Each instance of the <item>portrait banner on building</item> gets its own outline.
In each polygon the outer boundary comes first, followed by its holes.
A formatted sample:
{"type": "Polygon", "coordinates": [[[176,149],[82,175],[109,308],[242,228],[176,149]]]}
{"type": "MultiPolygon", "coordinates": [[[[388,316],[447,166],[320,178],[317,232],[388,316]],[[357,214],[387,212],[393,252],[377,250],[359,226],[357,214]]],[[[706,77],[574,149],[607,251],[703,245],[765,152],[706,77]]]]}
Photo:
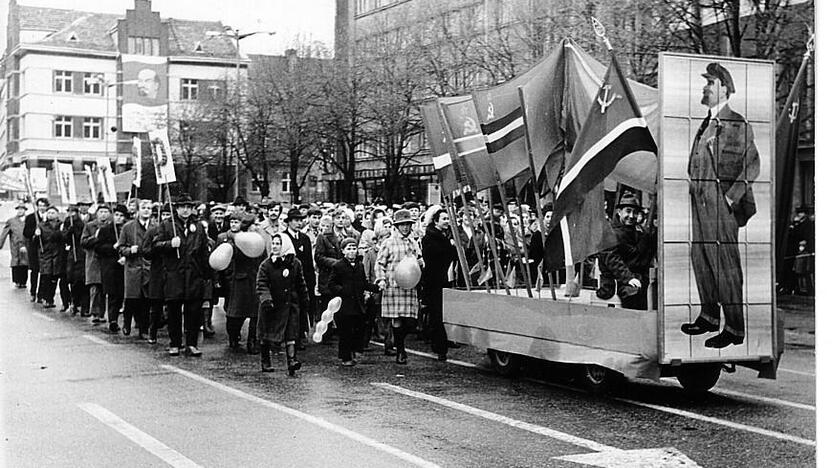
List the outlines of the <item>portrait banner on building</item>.
{"type": "Polygon", "coordinates": [[[97,157],[96,159],[98,187],[102,194],[104,201],[109,203],[117,201],[117,195],[114,176],[109,158],[105,157],[97,157]]]}
{"type": "Polygon", "coordinates": [[[149,131],[149,135],[154,161],[154,166],[157,184],[163,184],[175,182],[176,178],[171,147],[168,135],[167,127],[149,131]]]}
{"type": "Polygon", "coordinates": [[[126,132],[144,133],[167,126],[168,102],[167,69],[167,61],[165,57],[123,54],[121,57],[123,78],[122,130],[126,132]]]}
{"type": "Polygon", "coordinates": [[[46,194],[48,191],[48,177],[47,170],[45,167],[29,168],[29,180],[30,186],[35,195],[42,194],[46,194]]]}
{"type": "Polygon", "coordinates": [[[770,357],[775,355],[775,331],[773,239],[772,221],[774,193],[772,166],[774,150],[774,69],[773,62],[670,53],[661,53],[659,75],[661,131],[659,167],[660,199],[659,289],[663,328],[659,359],[662,363],[770,357]]]}
{"type": "Polygon", "coordinates": [[[75,204],[78,202],[75,181],[72,164],[68,163],[62,163],[55,161],[54,164],[54,173],[59,194],[64,205],[71,204],[75,204]]]}

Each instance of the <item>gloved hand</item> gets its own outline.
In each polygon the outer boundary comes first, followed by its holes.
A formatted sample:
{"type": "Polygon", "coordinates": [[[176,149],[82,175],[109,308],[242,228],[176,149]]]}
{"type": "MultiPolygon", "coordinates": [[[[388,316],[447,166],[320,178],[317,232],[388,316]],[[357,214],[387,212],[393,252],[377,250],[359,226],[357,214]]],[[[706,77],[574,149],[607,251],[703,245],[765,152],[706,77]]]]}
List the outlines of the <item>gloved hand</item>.
{"type": "Polygon", "coordinates": [[[628,283],[628,285],[632,286],[632,287],[640,289],[642,285],[641,281],[637,278],[632,278],[628,283]]]}

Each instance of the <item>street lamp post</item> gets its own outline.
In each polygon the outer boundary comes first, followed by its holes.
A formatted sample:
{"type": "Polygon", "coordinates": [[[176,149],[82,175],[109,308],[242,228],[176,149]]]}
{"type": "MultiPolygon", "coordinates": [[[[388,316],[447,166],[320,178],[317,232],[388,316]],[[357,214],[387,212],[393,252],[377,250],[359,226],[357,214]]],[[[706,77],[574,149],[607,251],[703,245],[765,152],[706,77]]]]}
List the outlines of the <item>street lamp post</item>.
{"type": "MultiPolygon", "coordinates": [[[[259,34],[275,35],[276,31],[257,31],[242,33],[237,29],[226,26],[223,32],[211,31],[206,31],[206,36],[211,37],[233,37],[235,41],[235,46],[236,62],[235,66],[236,72],[236,100],[237,118],[239,118],[239,109],[241,101],[241,67],[242,57],[240,49],[240,40],[252,36],[259,34]]],[[[235,198],[239,196],[239,162],[236,156],[234,158],[234,194],[235,198]]]]}

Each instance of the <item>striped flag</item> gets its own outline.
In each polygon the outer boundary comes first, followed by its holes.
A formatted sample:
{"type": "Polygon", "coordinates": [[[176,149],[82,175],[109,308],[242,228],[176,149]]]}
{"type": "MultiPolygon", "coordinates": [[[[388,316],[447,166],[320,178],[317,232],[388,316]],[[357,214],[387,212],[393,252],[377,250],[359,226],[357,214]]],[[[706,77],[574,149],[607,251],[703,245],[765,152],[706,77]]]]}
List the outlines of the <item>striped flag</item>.
{"type": "Polygon", "coordinates": [[[420,106],[420,110],[426,134],[433,156],[432,160],[443,191],[447,195],[452,195],[460,186],[458,178],[458,173],[454,165],[448,148],[449,140],[444,132],[438,103],[434,100],[420,106]]]}
{"type": "Polygon", "coordinates": [[[492,159],[486,148],[486,141],[471,96],[465,96],[461,98],[439,98],[438,102],[450,135],[453,140],[452,157],[458,157],[470,185],[478,191],[497,185],[498,181],[498,175],[492,159]]]}
{"type": "Polygon", "coordinates": [[[614,54],[602,85],[598,91],[586,120],[582,126],[572,151],[565,165],[565,171],[557,187],[552,218],[552,234],[547,239],[547,261],[550,268],[573,264],[610,246],[614,239],[603,213],[603,180],[612,173],[620,159],[636,151],[645,151],[656,154],[657,147],[614,54]]]}

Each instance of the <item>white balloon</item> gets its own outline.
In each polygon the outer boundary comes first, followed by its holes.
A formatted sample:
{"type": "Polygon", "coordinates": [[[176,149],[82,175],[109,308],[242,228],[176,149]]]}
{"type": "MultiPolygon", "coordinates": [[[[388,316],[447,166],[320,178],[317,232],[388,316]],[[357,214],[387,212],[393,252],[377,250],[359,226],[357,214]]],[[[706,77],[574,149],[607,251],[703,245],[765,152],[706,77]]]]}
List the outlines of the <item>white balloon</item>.
{"type": "Polygon", "coordinates": [[[394,278],[398,286],[404,289],[414,289],[418,283],[421,277],[421,269],[416,258],[413,256],[407,256],[399,263],[394,272],[394,278]]]}
{"type": "Polygon", "coordinates": [[[209,264],[211,268],[217,271],[225,270],[230,265],[233,255],[233,248],[231,244],[227,243],[222,243],[213,251],[209,257],[209,264]]]}
{"type": "Polygon", "coordinates": [[[253,232],[240,232],[235,235],[234,240],[236,245],[247,257],[254,258],[261,256],[265,250],[265,242],[262,236],[253,232]]]}
{"type": "Polygon", "coordinates": [[[322,314],[321,319],[317,324],[312,339],[314,343],[319,343],[323,340],[323,335],[326,331],[329,323],[334,319],[334,314],[339,311],[342,304],[342,299],[339,297],[335,297],[329,301],[327,308],[322,314]]]}

